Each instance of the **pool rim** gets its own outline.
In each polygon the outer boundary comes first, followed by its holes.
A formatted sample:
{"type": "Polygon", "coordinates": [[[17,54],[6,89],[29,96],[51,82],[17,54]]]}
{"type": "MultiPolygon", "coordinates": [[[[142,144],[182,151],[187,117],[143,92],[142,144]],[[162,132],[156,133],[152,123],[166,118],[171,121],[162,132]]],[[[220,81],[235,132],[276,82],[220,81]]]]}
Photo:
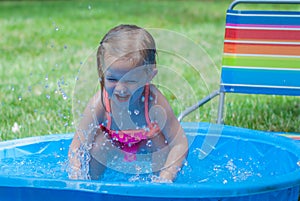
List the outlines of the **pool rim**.
{"type": "MultiPolygon", "coordinates": [[[[129,196],[183,198],[197,198],[220,197],[228,197],[245,196],[271,192],[281,190],[298,187],[300,183],[300,168],[293,172],[275,177],[271,179],[265,179],[261,182],[243,184],[239,183],[234,183],[219,185],[207,185],[204,183],[191,184],[175,183],[171,184],[149,183],[112,182],[94,181],[89,181],[62,179],[57,180],[53,179],[33,178],[28,178],[0,175],[0,187],[23,187],[49,189],[62,190],[84,191],[88,192],[129,196]]],[[[300,159],[300,144],[288,138],[274,134],[273,133],[222,125],[222,136],[231,136],[238,139],[242,137],[253,139],[258,136],[261,142],[267,141],[269,143],[278,143],[291,152],[300,159]],[[233,132],[240,132],[240,135],[229,135],[233,132]]],[[[0,142],[0,151],[22,145],[27,145],[44,142],[49,142],[72,139],[73,133],[68,134],[56,134],[40,136],[0,142]]],[[[206,134],[209,126],[215,126],[212,124],[194,122],[192,123],[182,123],[188,135],[196,132],[200,132],[196,136],[206,134]]]]}

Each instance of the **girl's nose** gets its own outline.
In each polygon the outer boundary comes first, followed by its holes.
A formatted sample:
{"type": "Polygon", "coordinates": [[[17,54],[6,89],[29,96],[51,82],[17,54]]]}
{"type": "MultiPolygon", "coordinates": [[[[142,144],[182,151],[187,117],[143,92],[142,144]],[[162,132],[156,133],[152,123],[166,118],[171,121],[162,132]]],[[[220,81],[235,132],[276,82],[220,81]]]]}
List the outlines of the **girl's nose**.
{"type": "Polygon", "coordinates": [[[122,95],[122,94],[126,94],[128,89],[125,83],[119,81],[116,85],[114,90],[115,92],[116,93],[122,95]]]}

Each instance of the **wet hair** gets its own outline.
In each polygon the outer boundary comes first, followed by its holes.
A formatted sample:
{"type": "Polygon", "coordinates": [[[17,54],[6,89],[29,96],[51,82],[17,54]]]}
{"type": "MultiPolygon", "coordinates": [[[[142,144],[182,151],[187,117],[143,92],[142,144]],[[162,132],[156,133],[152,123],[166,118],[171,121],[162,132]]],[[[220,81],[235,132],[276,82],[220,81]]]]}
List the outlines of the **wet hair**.
{"type": "Polygon", "coordinates": [[[103,92],[104,82],[104,72],[113,62],[117,61],[128,61],[134,66],[150,65],[155,67],[156,61],[156,49],[154,40],[150,33],[144,29],[135,25],[126,25],[122,24],[111,29],[102,39],[98,48],[97,55],[97,65],[98,73],[100,81],[101,89],[103,92]]]}

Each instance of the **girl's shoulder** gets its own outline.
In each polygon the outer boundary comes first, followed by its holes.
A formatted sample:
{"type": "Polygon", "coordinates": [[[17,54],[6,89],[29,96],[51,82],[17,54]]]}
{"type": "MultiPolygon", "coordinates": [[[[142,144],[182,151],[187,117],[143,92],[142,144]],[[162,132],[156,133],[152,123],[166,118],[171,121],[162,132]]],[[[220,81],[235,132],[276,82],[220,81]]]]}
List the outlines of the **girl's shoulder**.
{"type": "Polygon", "coordinates": [[[159,105],[165,108],[166,109],[171,109],[168,101],[161,91],[154,85],[152,84],[150,84],[150,91],[151,97],[152,95],[154,100],[154,105],[159,105]]]}
{"type": "Polygon", "coordinates": [[[150,95],[159,97],[163,96],[163,95],[159,89],[153,84],[149,84],[150,91],[150,95]]]}

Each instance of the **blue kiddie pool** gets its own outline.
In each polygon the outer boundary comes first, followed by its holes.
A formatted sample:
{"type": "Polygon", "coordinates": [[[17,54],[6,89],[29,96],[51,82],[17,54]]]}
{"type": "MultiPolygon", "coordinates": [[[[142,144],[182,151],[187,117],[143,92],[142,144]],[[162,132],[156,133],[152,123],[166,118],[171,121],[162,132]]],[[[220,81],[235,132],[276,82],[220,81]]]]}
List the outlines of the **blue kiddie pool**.
{"type": "Polygon", "coordinates": [[[300,147],[296,141],[269,133],[228,126],[223,126],[205,123],[182,123],[190,143],[190,147],[187,160],[174,183],[168,184],[151,183],[151,174],[136,175],[124,174],[111,170],[107,170],[103,179],[98,181],[79,181],[69,180],[66,173],[68,148],[72,138],[73,134],[62,134],[13,140],[0,143],[0,201],[11,200],[15,201],[22,200],[31,201],[40,200],[44,201],[51,200],[81,200],[98,200],[128,200],[132,201],[143,200],[202,200],[206,201],[267,200],[297,201],[299,195],[300,173],[300,147]],[[217,145],[210,147],[210,142],[217,145]],[[206,154],[205,150],[209,150],[206,154]]]}

